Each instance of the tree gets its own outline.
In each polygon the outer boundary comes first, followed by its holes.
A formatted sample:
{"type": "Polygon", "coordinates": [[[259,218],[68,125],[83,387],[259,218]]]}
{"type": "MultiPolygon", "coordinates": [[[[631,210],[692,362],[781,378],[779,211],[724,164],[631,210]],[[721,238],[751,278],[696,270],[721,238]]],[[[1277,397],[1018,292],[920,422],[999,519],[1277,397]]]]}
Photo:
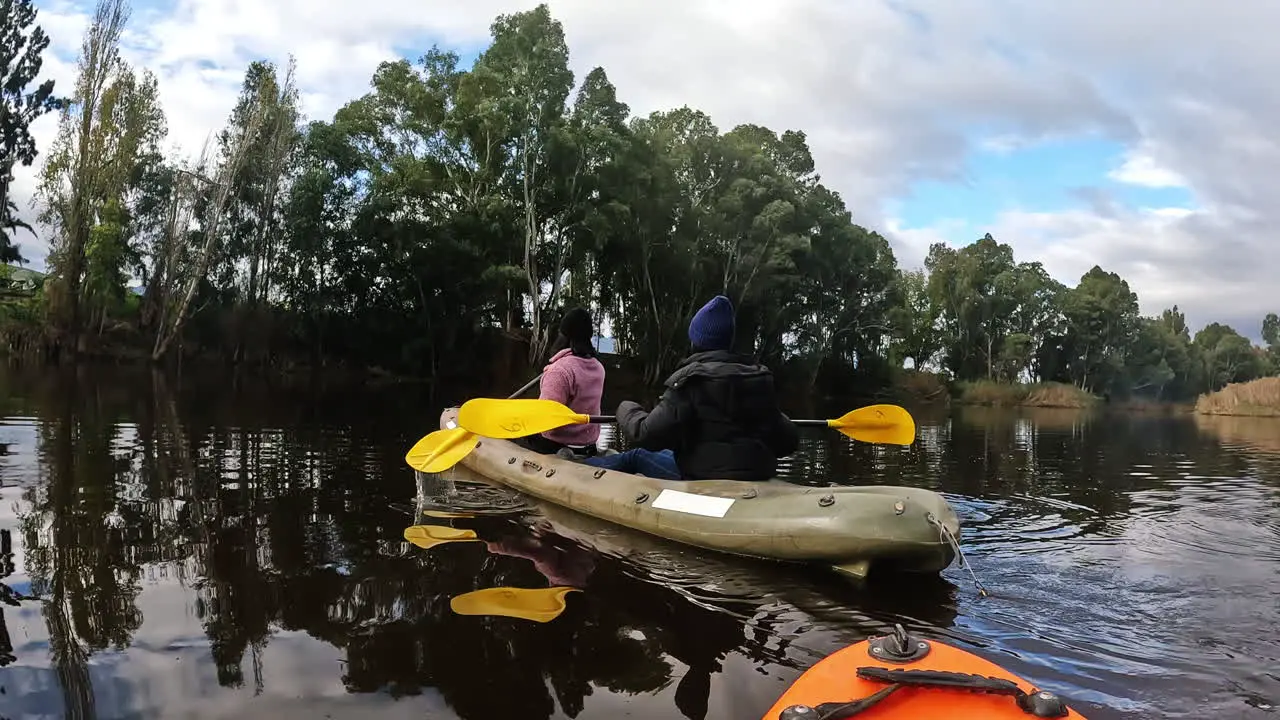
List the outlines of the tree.
{"type": "Polygon", "coordinates": [[[1264,319],[1262,326],[1262,339],[1270,346],[1275,346],[1280,345],[1280,317],[1275,313],[1269,313],[1264,319]]]}
{"type": "Polygon", "coordinates": [[[894,329],[894,360],[901,361],[910,359],[916,369],[923,369],[932,363],[942,348],[942,336],[938,327],[940,309],[928,296],[928,276],[921,270],[901,272],[897,282],[897,292],[901,302],[888,313],[894,329]]]}
{"type": "Polygon", "coordinates": [[[1110,392],[1121,373],[1138,329],[1139,310],[1137,297],[1126,282],[1116,274],[1094,266],[1081,279],[1077,287],[1068,292],[1063,300],[1067,329],[1067,346],[1072,349],[1071,376],[1077,386],[1088,391],[1110,392]]]}
{"type": "Polygon", "coordinates": [[[1020,272],[1014,262],[1012,248],[995,240],[989,233],[959,251],[939,243],[931,247],[925,263],[929,276],[929,295],[941,310],[943,342],[947,350],[947,365],[952,372],[962,377],[995,379],[1006,337],[1015,330],[1013,322],[1018,313],[1020,299],[1015,291],[1020,282],[1020,272]]]}
{"type": "Polygon", "coordinates": [[[161,310],[151,357],[154,362],[164,357],[173,341],[179,337],[188,318],[190,307],[198,289],[205,282],[222,237],[224,221],[237,175],[241,172],[250,155],[250,146],[268,115],[268,102],[259,96],[258,101],[249,106],[242,133],[224,148],[224,154],[213,178],[204,177],[203,170],[206,164],[203,154],[194,172],[184,172],[184,182],[175,184],[172,191],[173,221],[167,229],[171,235],[165,246],[176,250],[186,245],[186,239],[196,240],[197,246],[186,253],[182,263],[173,262],[182,269],[173,273],[170,286],[161,303],[161,310]],[[192,233],[188,228],[186,217],[198,217],[199,233],[192,233]]]}
{"type": "Polygon", "coordinates": [[[466,111],[493,116],[487,121],[497,128],[506,160],[502,171],[505,200],[518,212],[522,242],[520,261],[527,285],[531,330],[530,361],[541,356],[548,339],[543,322],[547,310],[557,302],[564,257],[563,227],[555,223],[554,192],[548,169],[556,135],[565,121],[566,103],[575,79],[568,67],[568,51],[561,24],[553,19],[546,4],[541,4],[531,11],[499,16],[492,25],[493,43],[477,60],[469,77],[488,91],[471,97],[482,102],[464,107],[466,111]]]}
{"type": "Polygon", "coordinates": [[[281,200],[287,194],[291,163],[299,136],[298,92],[294,84],[295,67],[292,58],[282,80],[273,64],[261,61],[252,62],[247,69],[240,94],[227,125],[219,135],[220,160],[226,164],[238,150],[246,154],[231,182],[226,219],[228,236],[223,251],[223,283],[236,287],[236,296],[243,304],[256,305],[266,301],[275,275],[279,250],[276,242],[281,224],[281,200]],[[254,112],[261,113],[261,121],[250,128],[254,112]]]}
{"type": "Polygon", "coordinates": [[[1196,392],[1197,372],[1197,357],[1194,352],[1184,316],[1176,305],[1155,318],[1142,318],[1130,357],[1130,392],[1160,400],[1190,396],[1196,392]]]}
{"type": "Polygon", "coordinates": [[[1261,360],[1249,340],[1227,325],[1215,322],[1206,326],[1196,333],[1192,342],[1199,356],[1199,378],[1201,389],[1206,392],[1218,389],[1229,383],[1242,382],[1260,377],[1264,370],[1261,360]]]}
{"type": "Polygon", "coordinates": [[[1269,313],[1264,319],[1262,326],[1262,336],[1267,345],[1266,351],[1269,363],[1268,374],[1280,375],[1280,316],[1275,313],[1269,313]]]}
{"type": "Polygon", "coordinates": [[[37,12],[31,0],[0,0],[0,263],[23,262],[13,238],[19,228],[35,233],[30,226],[17,217],[18,208],[8,193],[15,165],[30,166],[37,156],[36,144],[30,133],[30,124],[44,114],[62,108],[65,102],[53,94],[55,84],[52,79],[46,80],[33,90],[28,89],[40,74],[43,62],[42,56],[50,41],[41,27],[36,24],[37,12]]]}
{"type": "Polygon", "coordinates": [[[119,41],[130,11],[123,0],[100,0],[84,38],[78,63],[78,76],[73,97],[61,114],[58,135],[45,163],[37,196],[44,206],[39,219],[54,230],[48,261],[51,271],[51,312],[68,336],[71,347],[79,351],[82,316],[81,290],[87,262],[86,250],[92,231],[109,198],[119,195],[119,185],[125,178],[122,168],[127,165],[117,153],[130,147],[129,143],[121,142],[114,112],[125,92],[114,87],[133,75],[119,55],[119,41]]]}

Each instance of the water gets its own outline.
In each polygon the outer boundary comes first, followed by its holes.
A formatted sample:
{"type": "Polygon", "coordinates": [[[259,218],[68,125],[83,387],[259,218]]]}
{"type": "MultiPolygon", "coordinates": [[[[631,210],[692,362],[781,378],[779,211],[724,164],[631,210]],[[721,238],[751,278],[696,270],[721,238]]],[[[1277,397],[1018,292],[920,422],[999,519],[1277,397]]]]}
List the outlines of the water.
{"type": "Polygon", "coordinates": [[[442,717],[759,718],[796,675],[824,654],[900,622],[912,630],[959,644],[1061,694],[1089,718],[1190,717],[1277,718],[1280,681],[1280,421],[1083,415],[1069,411],[1009,413],[974,408],[943,417],[917,413],[920,440],[908,450],[855,444],[829,431],[812,431],[786,473],[799,483],[892,483],[927,487],[945,493],[963,519],[965,554],[992,597],[980,598],[970,575],[953,565],[935,581],[857,588],[825,575],[694,551],[530,500],[460,470],[420,479],[402,463],[405,449],[434,426],[440,408],[417,389],[275,388],[213,380],[174,382],[145,374],[6,371],[0,382],[0,718],[442,717]],[[548,623],[455,614],[449,598],[480,588],[574,586],[563,615],[548,623]],[[421,549],[402,540],[411,523],[473,528],[480,540],[421,549]],[[421,508],[474,517],[425,517],[421,508]]]}

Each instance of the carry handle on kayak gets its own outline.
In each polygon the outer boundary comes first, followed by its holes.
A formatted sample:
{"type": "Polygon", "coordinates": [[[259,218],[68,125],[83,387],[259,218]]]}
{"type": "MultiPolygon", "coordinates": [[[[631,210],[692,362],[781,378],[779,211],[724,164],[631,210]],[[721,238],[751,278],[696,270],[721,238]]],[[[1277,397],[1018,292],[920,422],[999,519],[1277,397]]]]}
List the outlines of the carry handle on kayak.
{"type": "Polygon", "coordinates": [[[859,667],[856,672],[863,679],[889,683],[889,686],[867,697],[849,702],[823,703],[813,708],[802,705],[792,705],[780,713],[779,720],[843,720],[854,716],[868,709],[898,690],[907,687],[926,689],[956,689],[1012,697],[1020,709],[1032,717],[1041,718],[1059,718],[1069,715],[1065,703],[1056,694],[1046,691],[1034,690],[1030,693],[1025,692],[1013,682],[1006,679],[947,671],[890,669],[878,667],[859,667]]]}

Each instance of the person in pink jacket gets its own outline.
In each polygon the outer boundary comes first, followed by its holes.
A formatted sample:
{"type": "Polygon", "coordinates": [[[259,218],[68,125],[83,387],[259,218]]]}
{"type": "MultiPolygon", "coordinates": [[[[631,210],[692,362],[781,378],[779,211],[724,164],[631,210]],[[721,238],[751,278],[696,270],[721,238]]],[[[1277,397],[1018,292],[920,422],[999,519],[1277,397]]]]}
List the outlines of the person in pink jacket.
{"type": "MultiPolygon", "coordinates": [[[[577,307],[568,311],[562,319],[549,362],[545,367],[540,383],[540,399],[550,399],[569,407],[575,412],[600,416],[605,377],[605,368],[597,357],[592,343],[593,323],[587,310],[577,307]]],[[[545,454],[559,454],[563,456],[594,456],[600,431],[599,424],[572,424],[535,435],[518,438],[516,442],[531,450],[545,454]]]]}

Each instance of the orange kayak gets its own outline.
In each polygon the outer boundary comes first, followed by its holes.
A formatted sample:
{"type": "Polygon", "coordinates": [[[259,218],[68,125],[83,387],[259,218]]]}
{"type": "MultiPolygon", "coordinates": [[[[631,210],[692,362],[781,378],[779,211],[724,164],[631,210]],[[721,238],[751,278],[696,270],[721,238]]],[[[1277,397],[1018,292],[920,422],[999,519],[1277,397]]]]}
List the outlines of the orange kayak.
{"type": "Polygon", "coordinates": [[[820,661],[800,675],[767,713],[762,720],[941,720],[985,720],[1051,718],[1083,718],[1055,694],[1034,688],[1023,679],[974,654],[940,642],[914,637],[898,625],[893,633],[845,647],[820,661]]]}

